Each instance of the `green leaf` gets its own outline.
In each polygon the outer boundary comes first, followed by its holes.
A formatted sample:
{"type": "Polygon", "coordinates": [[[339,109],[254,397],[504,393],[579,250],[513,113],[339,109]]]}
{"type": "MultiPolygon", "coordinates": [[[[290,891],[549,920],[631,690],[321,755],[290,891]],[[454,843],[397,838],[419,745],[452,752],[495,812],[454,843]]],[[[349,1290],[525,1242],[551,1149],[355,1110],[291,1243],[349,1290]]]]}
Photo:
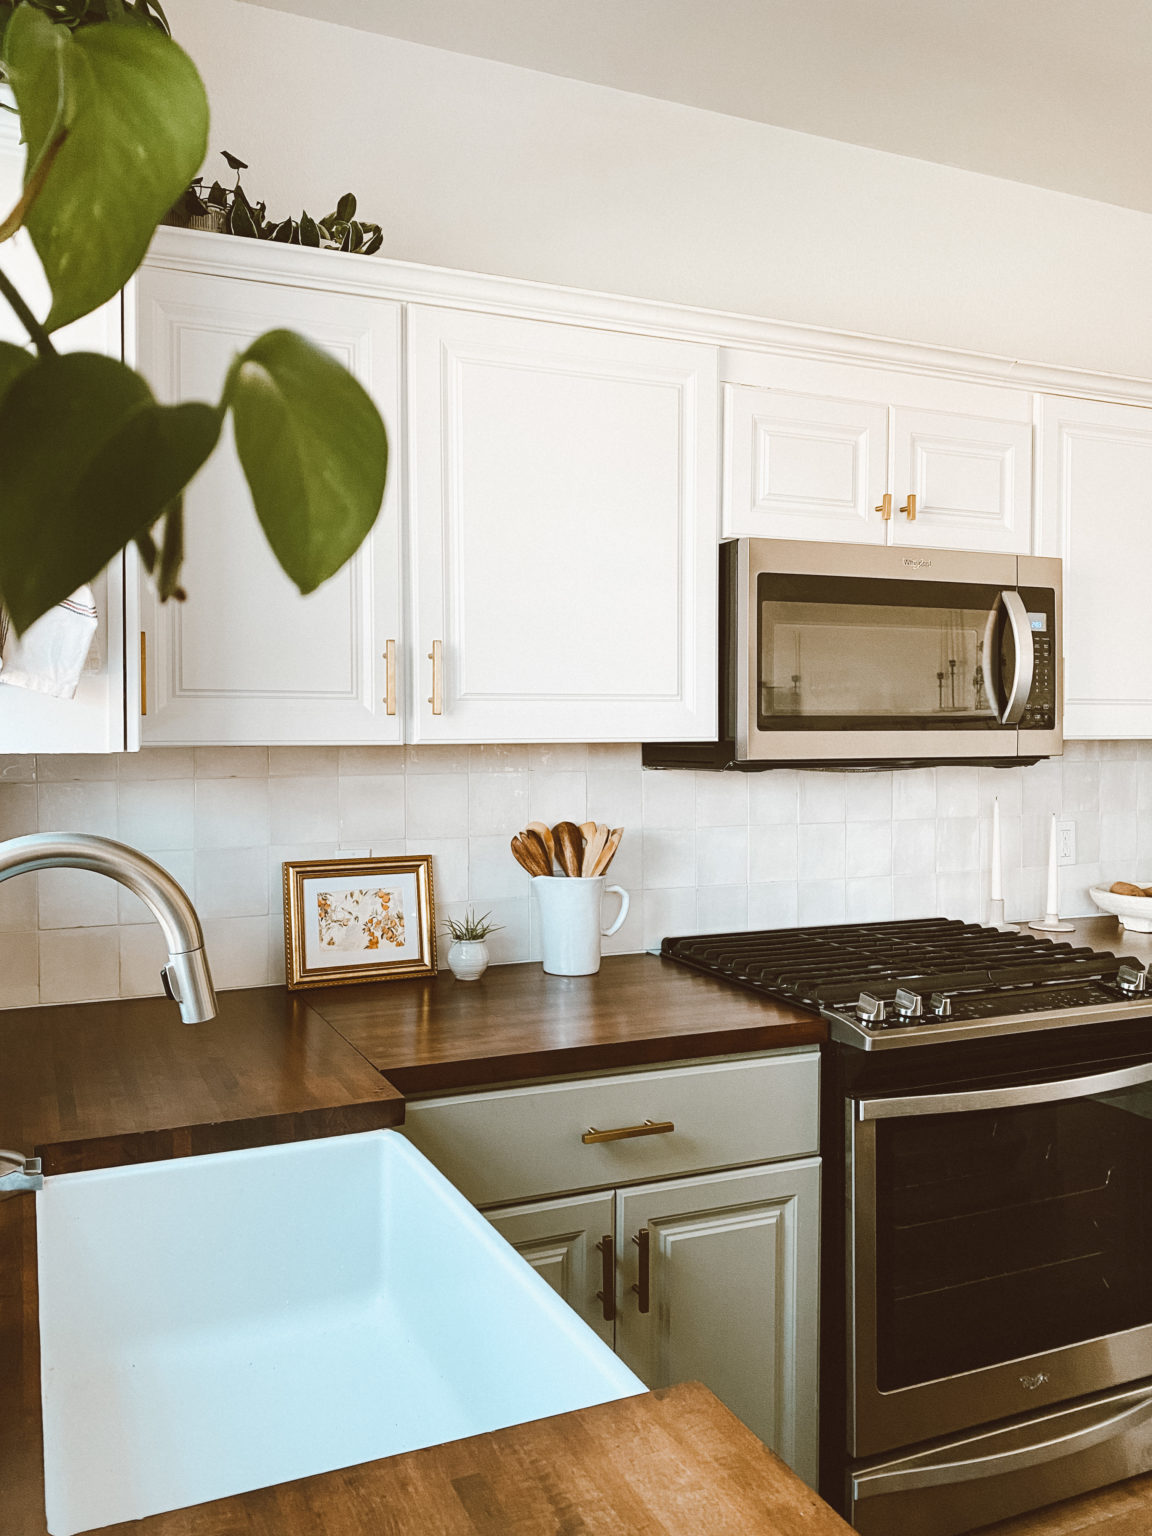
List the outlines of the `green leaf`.
{"type": "Polygon", "coordinates": [[[357,549],[373,525],[383,499],[389,445],[383,422],[364,388],[326,352],[292,332],[278,330],[260,337],[232,364],[223,402],[231,407],[237,449],[262,526],[279,563],[303,593],[310,592],[335,573],[357,549]]]}
{"type": "Polygon", "coordinates": [[[316,222],[304,210],[300,222],[300,243],[305,246],[319,247],[321,242],[320,230],[316,222]]]}
{"type": "MultiPolygon", "coordinates": [[[[19,632],[97,573],[127,543],[147,529],[168,508],[216,446],[223,409],[199,403],[158,406],[144,380],[123,364],[96,354],[76,353],[39,359],[19,372],[0,399],[0,560],[0,594],[19,632]]],[[[0,354],[0,365],[15,366],[7,352],[0,354]]]]}
{"type": "Polygon", "coordinates": [[[0,343],[0,398],[20,375],[35,363],[34,355],[17,346],[7,343],[0,343]]]}
{"type": "Polygon", "coordinates": [[[5,60],[28,144],[26,181],[62,119],[69,135],[25,221],[52,288],[53,302],[45,327],[52,331],[94,310],[120,290],[141,262],[155,228],[197,171],[207,146],[208,108],[202,83],[189,57],[156,26],[97,24],[72,33],[27,4],[20,6],[5,35],[5,60]]]}
{"type": "Polygon", "coordinates": [[[229,230],[231,234],[251,238],[258,238],[259,231],[247,204],[239,200],[235,200],[229,212],[229,230]]]}
{"type": "Polygon", "coordinates": [[[346,193],[338,201],[335,217],[338,221],[343,222],[351,221],[355,214],[357,205],[356,197],[351,193],[346,193]]]}
{"type": "Polygon", "coordinates": [[[377,229],[369,238],[362,248],[362,254],[369,255],[375,254],[381,247],[383,238],[381,229],[377,229]]]}

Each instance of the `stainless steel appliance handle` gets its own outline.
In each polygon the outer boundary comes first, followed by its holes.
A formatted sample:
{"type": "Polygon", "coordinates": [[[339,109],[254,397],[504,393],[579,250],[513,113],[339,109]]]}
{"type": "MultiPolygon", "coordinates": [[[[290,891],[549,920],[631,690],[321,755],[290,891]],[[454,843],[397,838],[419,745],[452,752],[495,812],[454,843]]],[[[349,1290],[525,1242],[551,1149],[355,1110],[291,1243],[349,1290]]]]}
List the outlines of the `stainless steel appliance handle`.
{"type": "Polygon", "coordinates": [[[1008,589],[1001,594],[1013,638],[1014,652],[1013,676],[1001,720],[1003,725],[1013,725],[1019,722],[1024,712],[1032,688],[1034,669],[1034,642],[1025,605],[1018,592],[1008,589]]]}
{"type": "Polygon", "coordinates": [[[891,1118],[974,1112],[1082,1098],[1152,1082],[1152,1062],[1111,1071],[1053,1082],[1034,1083],[920,1096],[865,1099],[856,1102],[856,1118],[861,1121],[872,1121],[891,1118]]]}
{"type": "Polygon", "coordinates": [[[990,607],[985,625],[981,655],[981,669],[986,693],[993,712],[999,722],[1003,719],[1000,704],[1000,680],[998,674],[998,666],[999,656],[995,649],[996,628],[999,610],[999,600],[990,607]]]}
{"type": "Polygon", "coordinates": [[[856,1498],[872,1497],[959,1482],[980,1480],[1046,1464],[1051,1461],[1078,1453],[1115,1436],[1121,1428],[1132,1429],[1152,1416],[1152,1398],[1145,1397],[1117,1413],[1112,1413],[1083,1428],[1052,1436],[1036,1443],[996,1454],[943,1461],[926,1465],[863,1474],[854,1479],[856,1498]]]}

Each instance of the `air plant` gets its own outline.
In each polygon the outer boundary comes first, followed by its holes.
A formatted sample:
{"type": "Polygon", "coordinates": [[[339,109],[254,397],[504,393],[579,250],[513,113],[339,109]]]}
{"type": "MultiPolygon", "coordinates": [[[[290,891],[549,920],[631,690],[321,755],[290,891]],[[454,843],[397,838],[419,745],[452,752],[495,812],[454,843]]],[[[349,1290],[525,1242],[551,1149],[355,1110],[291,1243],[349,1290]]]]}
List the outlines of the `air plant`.
{"type": "Polygon", "coordinates": [[[502,930],[502,926],[489,921],[490,913],[486,913],[477,919],[473,908],[468,908],[462,920],[446,919],[445,930],[453,942],[471,942],[482,941],[491,933],[502,930]]]}

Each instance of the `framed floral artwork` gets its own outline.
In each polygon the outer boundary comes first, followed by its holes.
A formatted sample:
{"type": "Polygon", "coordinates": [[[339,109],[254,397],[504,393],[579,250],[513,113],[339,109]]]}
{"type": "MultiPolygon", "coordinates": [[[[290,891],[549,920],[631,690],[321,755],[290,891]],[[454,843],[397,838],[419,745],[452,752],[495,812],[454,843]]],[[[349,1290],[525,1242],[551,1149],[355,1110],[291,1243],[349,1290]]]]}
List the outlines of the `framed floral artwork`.
{"type": "Polygon", "coordinates": [[[393,857],[286,862],[283,866],[287,984],[290,989],[435,974],[437,966],[435,919],[431,856],[397,856],[393,857]]]}

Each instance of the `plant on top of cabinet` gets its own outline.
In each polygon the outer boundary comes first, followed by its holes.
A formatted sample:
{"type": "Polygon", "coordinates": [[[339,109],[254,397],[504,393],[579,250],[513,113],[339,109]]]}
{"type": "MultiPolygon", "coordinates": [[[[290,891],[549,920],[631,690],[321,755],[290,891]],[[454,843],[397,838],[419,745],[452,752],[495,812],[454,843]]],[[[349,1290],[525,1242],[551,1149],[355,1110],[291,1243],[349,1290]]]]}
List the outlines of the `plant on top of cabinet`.
{"type": "Polygon", "coordinates": [[[205,192],[203,176],[196,176],[166,215],[163,222],[181,227],[191,227],[281,243],[335,249],[358,254],[374,255],[382,245],[382,231],[378,224],[356,219],[357,200],[351,192],[343,194],[334,211],[315,221],[305,210],[299,218],[268,219],[266,202],[253,203],[242,187],[239,173],[249,165],[228,151],[220,152],[236,176],[234,187],[226,188],[216,179],[205,192]]]}
{"type": "Polygon", "coordinates": [[[143,378],[118,360],[92,353],[58,354],[52,333],[112,299],[139,267],[155,229],[204,159],[209,106],[195,65],[160,26],[140,26],[136,7],[107,5],[108,24],[69,29],[26,0],[10,15],[3,37],[4,67],[15,96],[27,149],[23,195],[0,227],[0,239],[26,226],[52,289],[51,312],[41,321],[1,269],[0,289],[27,332],[31,348],[0,344],[0,453],[6,468],[0,492],[0,597],[18,632],[96,574],[127,544],[135,542],[162,598],[179,596],[183,545],[182,491],[214,451],[229,411],[241,463],[262,528],[281,566],[302,592],[311,592],[341,568],[368,535],[383,501],[388,453],[386,429],[365,389],[323,349],[284,328],[259,337],[230,363],[219,402],[160,406],[143,378]]]}

